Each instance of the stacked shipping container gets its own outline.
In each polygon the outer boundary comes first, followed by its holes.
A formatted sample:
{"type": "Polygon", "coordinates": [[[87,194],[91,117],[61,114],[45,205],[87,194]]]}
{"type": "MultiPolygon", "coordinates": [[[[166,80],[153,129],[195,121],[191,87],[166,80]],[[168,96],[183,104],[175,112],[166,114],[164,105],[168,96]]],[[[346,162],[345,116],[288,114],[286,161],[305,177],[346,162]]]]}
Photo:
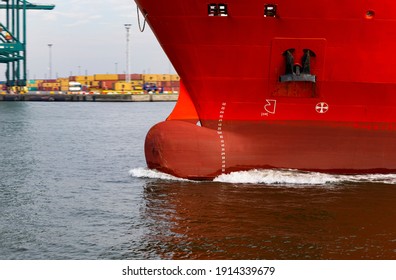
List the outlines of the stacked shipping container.
{"type": "Polygon", "coordinates": [[[175,91],[179,92],[180,84],[180,77],[176,75],[162,74],[147,74],[143,75],[142,79],[144,83],[144,88],[152,89],[156,89],[157,92],[164,93],[171,93],[175,91]]]}
{"type": "Polygon", "coordinates": [[[56,91],[69,92],[69,82],[75,82],[80,83],[83,91],[90,93],[94,92],[103,93],[139,94],[150,93],[165,93],[167,94],[179,92],[180,85],[179,81],[180,79],[178,75],[170,74],[130,74],[130,80],[128,83],[126,74],[97,74],[89,76],[71,76],[67,78],[50,79],[42,80],[29,80],[27,86],[29,91],[56,91]]]}

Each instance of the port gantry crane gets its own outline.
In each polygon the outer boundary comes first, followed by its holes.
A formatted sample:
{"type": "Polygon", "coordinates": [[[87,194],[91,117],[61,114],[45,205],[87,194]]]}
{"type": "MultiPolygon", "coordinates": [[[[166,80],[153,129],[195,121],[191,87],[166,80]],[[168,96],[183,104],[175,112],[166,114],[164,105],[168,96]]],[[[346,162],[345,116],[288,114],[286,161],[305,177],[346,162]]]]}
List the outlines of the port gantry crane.
{"type": "Polygon", "coordinates": [[[25,0],[0,0],[0,10],[6,10],[1,16],[5,16],[5,22],[1,17],[0,22],[0,63],[6,64],[6,80],[7,92],[12,88],[16,90],[14,91],[20,92],[22,87],[26,86],[27,73],[26,62],[26,10],[50,10],[54,9],[55,5],[47,5],[33,4],[25,0]]]}

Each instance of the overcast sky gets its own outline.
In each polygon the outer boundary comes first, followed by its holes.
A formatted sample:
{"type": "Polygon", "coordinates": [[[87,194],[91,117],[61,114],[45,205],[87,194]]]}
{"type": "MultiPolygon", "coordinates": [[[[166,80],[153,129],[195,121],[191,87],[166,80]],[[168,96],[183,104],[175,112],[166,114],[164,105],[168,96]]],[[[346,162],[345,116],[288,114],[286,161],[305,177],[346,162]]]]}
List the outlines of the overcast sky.
{"type": "MultiPolygon", "coordinates": [[[[130,60],[131,73],[176,73],[157,42],[148,25],[142,34],[139,30],[137,20],[136,5],[133,0],[30,0],[30,2],[37,4],[56,4],[55,9],[50,11],[40,10],[28,10],[27,21],[27,66],[29,79],[49,78],[49,49],[48,44],[54,44],[51,48],[52,58],[52,78],[74,75],[89,75],[103,73],[113,73],[117,70],[120,74],[126,72],[126,34],[125,23],[131,23],[130,60]]],[[[4,20],[3,14],[0,19],[4,20]]]]}

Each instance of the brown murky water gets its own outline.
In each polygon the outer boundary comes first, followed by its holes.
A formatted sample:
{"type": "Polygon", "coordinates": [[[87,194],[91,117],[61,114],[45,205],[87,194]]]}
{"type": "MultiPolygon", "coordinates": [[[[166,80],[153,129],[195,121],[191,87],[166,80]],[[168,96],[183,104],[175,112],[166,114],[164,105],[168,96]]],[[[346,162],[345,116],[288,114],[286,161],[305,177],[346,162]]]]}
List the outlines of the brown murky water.
{"type": "Polygon", "coordinates": [[[396,259],[396,185],[380,183],[347,183],[335,185],[300,186],[248,184],[174,182],[152,181],[144,185],[144,198],[146,203],[141,213],[152,222],[149,233],[146,237],[152,247],[162,258],[183,259],[337,259],[396,259]]]}

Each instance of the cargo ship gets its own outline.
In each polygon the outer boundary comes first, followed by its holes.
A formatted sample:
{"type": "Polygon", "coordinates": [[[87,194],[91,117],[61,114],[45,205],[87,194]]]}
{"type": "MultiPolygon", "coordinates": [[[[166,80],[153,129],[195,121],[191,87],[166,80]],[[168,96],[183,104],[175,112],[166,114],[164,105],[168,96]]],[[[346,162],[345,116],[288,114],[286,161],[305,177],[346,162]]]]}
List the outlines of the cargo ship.
{"type": "Polygon", "coordinates": [[[393,67],[396,63],[396,2],[389,0],[356,2],[352,1],[277,0],[269,2],[258,0],[196,1],[176,0],[136,0],[142,20],[148,23],[181,79],[179,100],[168,118],[150,129],[145,140],[145,154],[148,167],[180,177],[194,179],[210,179],[222,174],[243,170],[276,168],[348,174],[396,172],[396,77],[393,67]]]}

